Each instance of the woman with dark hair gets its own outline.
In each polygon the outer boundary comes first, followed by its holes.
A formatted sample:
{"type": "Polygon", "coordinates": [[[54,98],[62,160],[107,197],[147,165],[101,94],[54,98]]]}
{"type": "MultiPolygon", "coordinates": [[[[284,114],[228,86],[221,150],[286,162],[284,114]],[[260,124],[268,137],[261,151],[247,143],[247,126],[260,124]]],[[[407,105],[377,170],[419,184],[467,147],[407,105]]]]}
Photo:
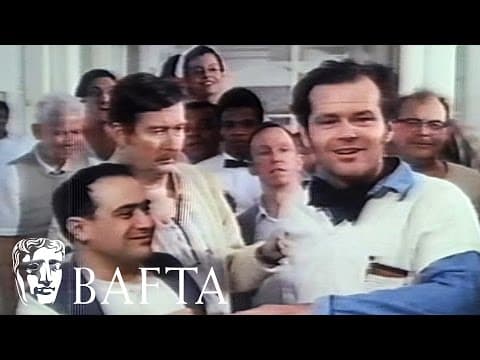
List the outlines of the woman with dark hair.
{"type": "Polygon", "coordinates": [[[159,75],[160,78],[171,79],[175,79],[176,77],[176,68],[178,63],[181,56],[181,54],[178,54],[171,56],[166,60],[162,66],[162,69],[159,75]]]}
{"type": "Polygon", "coordinates": [[[198,45],[188,50],[181,55],[177,64],[175,73],[176,77],[183,79],[188,93],[192,100],[199,101],[208,101],[212,103],[216,103],[224,91],[226,86],[225,81],[225,76],[226,70],[224,61],[218,52],[211,47],[202,45],[198,45]]]}

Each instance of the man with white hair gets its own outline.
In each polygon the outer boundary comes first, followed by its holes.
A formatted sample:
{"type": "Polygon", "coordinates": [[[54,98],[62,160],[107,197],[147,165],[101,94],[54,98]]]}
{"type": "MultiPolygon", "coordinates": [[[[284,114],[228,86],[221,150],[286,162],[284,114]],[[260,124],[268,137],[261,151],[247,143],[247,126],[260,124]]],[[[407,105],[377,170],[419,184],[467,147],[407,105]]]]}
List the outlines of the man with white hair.
{"type": "Polygon", "coordinates": [[[87,164],[81,164],[78,160],[78,151],[83,141],[82,129],[85,114],[83,105],[73,96],[66,94],[50,94],[41,99],[37,105],[36,122],[32,126],[33,133],[39,141],[32,150],[19,158],[8,163],[0,174],[0,284],[2,288],[0,300],[0,313],[8,313],[14,309],[13,304],[14,294],[13,277],[11,271],[11,251],[16,242],[20,237],[24,238],[28,237],[35,238],[46,237],[53,215],[50,202],[53,191],[62,182],[74,171],[87,164]],[[4,305],[1,301],[7,301],[4,305]]]}

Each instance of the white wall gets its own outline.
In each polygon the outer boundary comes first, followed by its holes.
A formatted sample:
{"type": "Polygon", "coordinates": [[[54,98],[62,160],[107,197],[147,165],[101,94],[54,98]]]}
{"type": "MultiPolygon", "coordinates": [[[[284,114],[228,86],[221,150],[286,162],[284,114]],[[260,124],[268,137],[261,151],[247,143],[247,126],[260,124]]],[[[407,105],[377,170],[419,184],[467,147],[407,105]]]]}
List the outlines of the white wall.
{"type": "Polygon", "coordinates": [[[11,118],[9,124],[9,129],[12,133],[23,134],[25,133],[24,124],[24,98],[22,82],[22,63],[21,59],[22,49],[22,45],[0,45],[0,57],[1,61],[0,72],[0,91],[6,92],[6,100],[11,109],[11,118]]]}
{"type": "Polygon", "coordinates": [[[439,93],[444,96],[453,104],[455,100],[456,74],[456,45],[402,45],[400,49],[400,62],[399,66],[400,84],[400,93],[403,95],[425,88],[439,93]]]}

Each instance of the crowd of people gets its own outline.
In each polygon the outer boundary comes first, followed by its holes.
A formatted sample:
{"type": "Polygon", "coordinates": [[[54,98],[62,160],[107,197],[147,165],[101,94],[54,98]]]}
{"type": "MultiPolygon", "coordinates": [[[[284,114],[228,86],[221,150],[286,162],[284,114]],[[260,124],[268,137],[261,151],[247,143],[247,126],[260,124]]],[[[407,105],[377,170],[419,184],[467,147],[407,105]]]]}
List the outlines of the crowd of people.
{"type": "Polygon", "coordinates": [[[106,69],[93,69],[83,75],[74,94],[52,93],[39,100],[32,132],[38,142],[26,144],[10,138],[5,126],[10,115],[7,103],[0,103],[0,147],[2,154],[0,178],[0,312],[4,314],[139,314],[160,315],[164,314],[367,315],[480,314],[480,174],[475,140],[452,115],[447,99],[426,89],[399,97],[395,72],[385,65],[350,61],[327,61],[305,74],[292,90],[291,109],[299,126],[297,134],[267,118],[262,100],[251,89],[230,86],[228,65],[214,48],[201,45],[167,59],[160,74],[136,73],[119,78],[106,69]],[[146,275],[145,267],[159,269],[146,275]],[[172,273],[171,268],[189,270],[172,273]],[[81,294],[76,293],[82,279],[81,294]]]}

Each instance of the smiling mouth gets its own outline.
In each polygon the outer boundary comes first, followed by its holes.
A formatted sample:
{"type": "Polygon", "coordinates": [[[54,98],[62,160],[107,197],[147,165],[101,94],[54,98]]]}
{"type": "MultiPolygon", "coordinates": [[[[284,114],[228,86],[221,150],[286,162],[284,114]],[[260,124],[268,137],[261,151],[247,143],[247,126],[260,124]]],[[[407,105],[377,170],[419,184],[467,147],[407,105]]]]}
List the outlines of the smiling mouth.
{"type": "Polygon", "coordinates": [[[431,143],[413,143],[414,146],[423,147],[430,147],[434,145],[431,143]]]}
{"type": "Polygon", "coordinates": [[[363,149],[355,148],[347,148],[343,149],[340,149],[332,151],[335,153],[335,154],[344,156],[347,155],[354,155],[362,151],[363,151],[363,149]]]}
{"type": "Polygon", "coordinates": [[[132,240],[141,242],[150,243],[152,239],[153,233],[151,234],[141,235],[130,237],[129,236],[129,240],[132,240]]]}

